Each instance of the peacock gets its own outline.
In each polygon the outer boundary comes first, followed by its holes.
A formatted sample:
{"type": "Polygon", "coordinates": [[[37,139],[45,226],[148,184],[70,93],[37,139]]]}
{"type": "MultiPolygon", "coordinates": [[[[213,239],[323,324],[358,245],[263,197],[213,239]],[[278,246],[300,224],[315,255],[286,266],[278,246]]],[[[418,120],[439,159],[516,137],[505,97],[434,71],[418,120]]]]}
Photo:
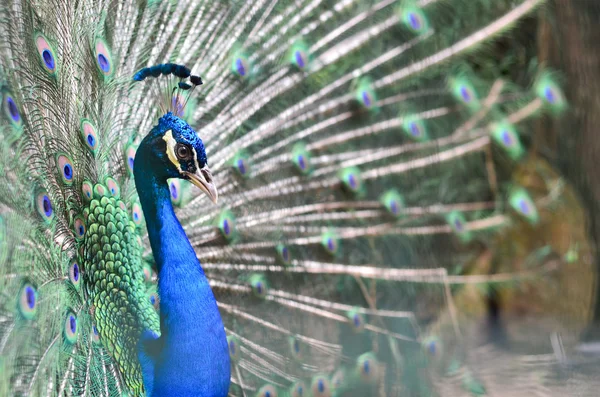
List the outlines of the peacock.
{"type": "Polygon", "coordinates": [[[541,154],[535,140],[540,120],[562,116],[567,107],[564,78],[531,55],[535,39],[520,30],[553,16],[543,0],[76,0],[3,0],[0,10],[0,396],[134,396],[261,397],[531,395],[568,393],[564,364],[590,318],[595,285],[583,209],[572,187],[541,154]]]}

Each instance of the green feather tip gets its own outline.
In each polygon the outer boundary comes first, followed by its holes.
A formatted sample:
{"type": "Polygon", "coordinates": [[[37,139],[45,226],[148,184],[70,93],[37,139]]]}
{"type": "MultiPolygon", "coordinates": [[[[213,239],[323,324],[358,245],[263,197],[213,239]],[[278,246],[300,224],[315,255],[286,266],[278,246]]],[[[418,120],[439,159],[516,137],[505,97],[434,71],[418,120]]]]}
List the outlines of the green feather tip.
{"type": "Polygon", "coordinates": [[[446,221],[453,231],[459,238],[461,242],[466,243],[471,241],[472,235],[468,228],[468,224],[464,216],[460,211],[454,211],[446,215],[446,221]]]}
{"type": "Polygon", "coordinates": [[[529,221],[530,223],[535,225],[539,220],[539,215],[535,204],[530,196],[525,189],[521,188],[517,188],[512,190],[509,196],[509,203],[512,208],[519,214],[529,221]]]}
{"type": "Polygon", "coordinates": [[[513,125],[505,121],[503,122],[492,124],[491,133],[492,137],[497,144],[499,146],[514,160],[519,160],[523,155],[525,151],[521,143],[517,132],[513,125]]]}
{"type": "Polygon", "coordinates": [[[416,5],[414,1],[404,0],[397,9],[397,12],[401,22],[406,28],[416,34],[423,34],[429,31],[429,20],[421,8],[416,5]]]}

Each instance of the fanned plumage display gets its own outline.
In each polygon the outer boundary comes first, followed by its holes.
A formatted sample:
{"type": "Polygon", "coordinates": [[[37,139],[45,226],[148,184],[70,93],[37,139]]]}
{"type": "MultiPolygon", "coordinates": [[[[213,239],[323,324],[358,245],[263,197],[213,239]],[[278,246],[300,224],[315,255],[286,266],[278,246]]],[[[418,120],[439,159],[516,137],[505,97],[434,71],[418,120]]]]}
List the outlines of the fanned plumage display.
{"type": "Polygon", "coordinates": [[[513,82],[491,50],[521,23],[549,15],[543,0],[369,0],[154,1],[150,0],[4,0],[0,12],[0,396],[259,396],[263,397],[525,395],[563,393],[554,368],[589,320],[595,285],[581,209],[571,189],[531,145],[537,116],[556,117],[567,105],[557,74],[526,59],[522,80],[513,82]]]}

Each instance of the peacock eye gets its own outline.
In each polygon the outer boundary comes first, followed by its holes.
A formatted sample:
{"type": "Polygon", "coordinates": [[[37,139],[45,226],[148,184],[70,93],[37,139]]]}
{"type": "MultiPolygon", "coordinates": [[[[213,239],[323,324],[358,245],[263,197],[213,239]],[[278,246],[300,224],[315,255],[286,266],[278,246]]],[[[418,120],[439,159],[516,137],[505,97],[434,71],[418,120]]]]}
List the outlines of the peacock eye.
{"type": "Polygon", "coordinates": [[[22,288],[20,293],[19,302],[19,309],[21,313],[25,318],[29,320],[34,318],[36,312],[37,296],[37,292],[35,288],[30,284],[25,284],[22,288]]]}
{"type": "Polygon", "coordinates": [[[72,283],[75,287],[78,287],[80,282],[80,277],[81,275],[79,266],[77,262],[74,261],[70,263],[69,270],[69,278],[72,283]]]}
{"type": "Polygon", "coordinates": [[[72,312],[69,312],[67,315],[64,326],[64,335],[67,343],[72,344],[77,341],[78,331],[78,323],[76,315],[72,312]]]}
{"type": "Polygon", "coordinates": [[[191,158],[192,154],[192,150],[186,145],[181,144],[177,144],[176,149],[176,154],[179,160],[186,160],[191,158]]]}
{"type": "Polygon", "coordinates": [[[100,337],[98,329],[97,329],[96,325],[93,325],[92,328],[91,336],[92,342],[98,344],[100,341],[100,337]]]}

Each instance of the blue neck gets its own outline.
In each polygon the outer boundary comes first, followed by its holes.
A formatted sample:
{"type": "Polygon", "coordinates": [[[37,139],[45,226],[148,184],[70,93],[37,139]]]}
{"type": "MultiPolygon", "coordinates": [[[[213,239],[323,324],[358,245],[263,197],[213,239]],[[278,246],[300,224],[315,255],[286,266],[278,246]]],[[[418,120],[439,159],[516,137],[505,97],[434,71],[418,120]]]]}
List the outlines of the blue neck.
{"type": "Polygon", "coordinates": [[[136,185],[147,226],[151,246],[158,270],[158,292],[160,300],[160,312],[161,334],[156,355],[149,358],[148,368],[143,368],[146,390],[152,390],[152,397],[170,395],[203,397],[227,396],[230,378],[230,365],[225,331],[214,296],[194,251],[173,210],[166,178],[157,177],[152,168],[157,162],[145,140],[137,151],[134,168],[136,185]]]}

